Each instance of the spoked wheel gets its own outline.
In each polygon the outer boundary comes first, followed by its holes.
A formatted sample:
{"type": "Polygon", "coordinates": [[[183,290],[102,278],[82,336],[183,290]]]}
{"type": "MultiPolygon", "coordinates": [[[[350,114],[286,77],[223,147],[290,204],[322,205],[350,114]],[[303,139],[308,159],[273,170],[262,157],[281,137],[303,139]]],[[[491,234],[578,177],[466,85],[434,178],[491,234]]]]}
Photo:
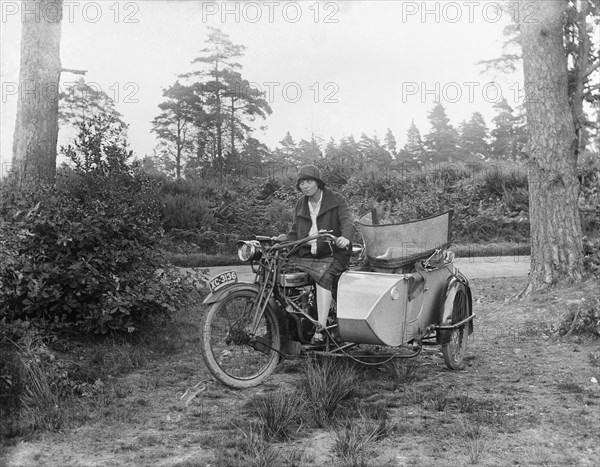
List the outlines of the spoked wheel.
{"type": "MultiPolygon", "coordinates": [[[[465,324],[459,328],[450,331],[450,337],[448,342],[442,346],[442,351],[445,362],[448,368],[454,370],[461,370],[464,366],[464,356],[466,351],[468,335],[465,324]]],[[[453,302],[452,311],[452,324],[458,323],[468,317],[467,300],[465,290],[462,286],[457,289],[453,302]]]]}
{"type": "Polygon", "coordinates": [[[257,294],[253,291],[238,291],[232,293],[223,300],[212,305],[202,320],[202,337],[204,361],[213,375],[225,385],[235,388],[247,388],[259,385],[272,373],[278,362],[281,343],[279,324],[271,308],[267,307],[254,334],[252,328],[254,304],[257,294]]]}

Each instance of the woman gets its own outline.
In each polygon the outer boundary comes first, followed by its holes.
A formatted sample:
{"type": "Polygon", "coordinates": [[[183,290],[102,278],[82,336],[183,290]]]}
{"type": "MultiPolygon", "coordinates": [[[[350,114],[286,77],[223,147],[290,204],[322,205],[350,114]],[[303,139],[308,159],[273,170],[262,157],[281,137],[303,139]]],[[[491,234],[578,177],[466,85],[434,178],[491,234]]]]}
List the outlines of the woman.
{"type": "MultiPolygon", "coordinates": [[[[291,230],[288,234],[288,240],[296,240],[305,238],[322,230],[332,231],[333,235],[337,237],[336,248],[330,249],[328,245],[320,245],[313,241],[299,256],[313,259],[311,263],[318,262],[306,268],[316,281],[318,322],[319,326],[313,338],[313,344],[320,344],[324,342],[324,337],[322,331],[326,326],[328,314],[332,300],[332,291],[337,288],[337,283],[342,272],[346,269],[351,257],[351,240],[354,236],[355,230],[348,204],[344,196],[328,189],[322,180],[319,169],[312,165],[302,166],[298,174],[297,188],[304,195],[297,201],[294,212],[294,220],[291,230]]],[[[297,265],[303,270],[302,264],[297,265]]]]}

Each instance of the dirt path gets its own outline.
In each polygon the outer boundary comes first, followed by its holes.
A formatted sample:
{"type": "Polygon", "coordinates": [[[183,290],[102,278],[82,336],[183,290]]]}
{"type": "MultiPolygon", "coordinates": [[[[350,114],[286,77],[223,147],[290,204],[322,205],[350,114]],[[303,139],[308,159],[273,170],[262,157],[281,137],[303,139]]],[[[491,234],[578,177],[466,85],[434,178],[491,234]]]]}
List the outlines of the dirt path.
{"type": "MultiPolygon", "coordinates": [[[[571,337],[558,339],[548,329],[554,317],[572,301],[579,299],[579,292],[551,295],[521,302],[507,301],[525,285],[525,277],[472,279],[477,318],[475,332],[469,343],[466,369],[455,373],[447,370],[436,346],[410,361],[416,365],[414,379],[400,384],[384,369],[365,371],[353,397],[344,410],[348,413],[357,407],[382,409],[388,428],[384,436],[368,445],[366,465],[422,465],[596,465],[600,455],[600,389],[593,379],[600,380],[600,342],[571,337]]],[[[232,391],[218,384],[207,375],[198,349],[197,312],[180,316],[180,326],[187,331],[185,344],[175,356],[151,360],[143,369],[104,381],[106,395],[86,400],[86,407],[71,424],[76,427],[57,433],[47,433],[6,448],[0,465],[106,466],[113,465],[216,466],[247,465],[262,458],[247,449],[248,422],[253,416],[248,404],[258,396],[281,388],[289,391],[302,385],[304,376],[296,359],[281,364],[277,373],[262,387],[244,391],[232,391]],[[200,393],[186,404],[181,395],[199,383],[200,393]]],[[[323,466],[343,464],[333,451],[336,428],[323,429],[309,424],[301,426],[293,441],[272,444],[269,448],[275,459],[271,465],[323,466]]]]}

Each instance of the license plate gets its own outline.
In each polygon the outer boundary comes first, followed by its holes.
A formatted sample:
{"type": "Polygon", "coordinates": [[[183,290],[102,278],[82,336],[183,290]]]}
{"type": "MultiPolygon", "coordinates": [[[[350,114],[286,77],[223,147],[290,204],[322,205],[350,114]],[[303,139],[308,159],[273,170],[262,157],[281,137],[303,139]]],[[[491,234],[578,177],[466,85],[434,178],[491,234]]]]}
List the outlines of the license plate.
{"type": "Polygon", "coordinates": [[[238,283],[238,277],[236,271],[229,271],[221,274],[209,280],[209,286],[212,292],[214,292],[229,284],[238,283]]]}

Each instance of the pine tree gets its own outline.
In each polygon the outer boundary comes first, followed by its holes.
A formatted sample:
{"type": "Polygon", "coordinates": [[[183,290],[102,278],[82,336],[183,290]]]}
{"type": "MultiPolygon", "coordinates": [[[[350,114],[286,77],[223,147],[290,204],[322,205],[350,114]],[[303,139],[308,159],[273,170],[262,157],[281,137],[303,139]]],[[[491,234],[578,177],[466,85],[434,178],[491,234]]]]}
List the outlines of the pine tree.
{"type": "Polygon", "coordinates": [[[392,162],[392,158],[388,151],[382,146],[379,140],[376,136],[372,137],[372,138],[363,133],[358,144],[358,151],[360,163],[360,170],[369,169],[387,169],[391,167],[392,162]]]}
{"type": "Polygon", "coordinates": [[[401,152],[400,162],[403,163],[407,162],[410,163],[423,163],[425,160],[425,150],[421,135],[413,119],[407,131],[407,142],[404,146],[401,152]]]}
{"type": "Polygon", "coordinates": [[[175,175],[176,179],[180,179],[185,164],[185,160],[193,155],[195,141],[194,128],[195,124],[204,114],[201,101],[192,86],[185,86],[177,82],[169,88],[163,91],[164,102],[159,105],[161,112],[152,122],[152,131],[157,134],[160,141],[159,145],[160,151],[163,157],[170,155],[174,159],[175,175]]]}
{"type": "Polygon", "coordinates": [[[211,151],[213,166],[221,177],[227,165],[231,167],[237,165],[236,141],[241,142],[244,138],[249,137],[252,129],[249,123],[258,118],[264,118],[272,112],[271,108],[261,92],[251,87],[250,83],[241,76],[241,66],[236,60],[244,55],[245,47],[232,42],[228,35],[216,28],[210,27],[206,46],[192,62],[201,68],[196,71],[184,74],[181,78],[192,80],[196,87],[198,96],[203,100],[205,114],[202,119],[197,120],[198,132],[212,144],[206,149],[211,151]]]}
{"type": "Polygon", "coordinates": [[[457,151],[457,147],[458,133],[452,126],[441,103],[437,103],[431,111],[428,116],[431,126],[431,132],[425,136],[426,161],[435,163],[442,162],[450,162],[454,161],[457,151]]]}
{"type": "Polygon", "coordinates": [[[489,146],[488,141],[489,135],[489,131],[481,113],[475,111],[469,121],[462,124],[458,143],[460,156],[465,160],[474,161],[479,161],[486,160],[489,156],[489,146]]]}
{"type": "Polygon", "coordinates": [[[116,110],[114,100],[100,89],[96,89],[85,82],[84,78],[80,78],[76,83],[67,88],[67,92],[61,91],[59,98],[59,123],[76,127],[96,117],[109,118],[118,123],[123,123],[121,119],[122,115],[116,110]]]}
{"type": "Polygon", "coordinates": [[[385,145],[385,147],[390,154],[395,158],[397,154],[397,142],[395,137],[390,129],[388,128],[384,139],[385,145]]]}
{"type": "Polygon", "coordinates": [[[322,152],[320,146],[319,140],[313,135],[310,141],[303,139],[300,140],[297,146],[297,152],[298,162],[302,165],[309,164],[313,164],[317,162],[322,156],[322,152]]]}
{"type": "MultiPolygon", "coordinates": [[[[597,137],[599,129],[593,118],[593,109],[589,108],[600,102],[600,87],[598,83],[598,72],[600,65],[600,55],[597,37],[600,14],[600,0],[564,0],[565,9],[562,16],[563,38],[567,60],[568,77],[567,84],[570,106],[573,113],[575,127],[578,138],[578,154],[583,153],[584,149],[597,137]]],[[[505,73],[515,72],[522,66],[521,30],[527,19],[537,21],[537,10],[535,18],[531,17],[531,4],[520,10],[518,1],[510,5],[517,23],[507,25],[504,30],[505,40],[503,55],[495,59],[479,62],[488,70],[492,69],[505,73]]]]}
{"type": "Polygon", "coordinates": [[[492,120],[495,126],[491,131],[492,141],[490,147],[490,157],[496,160],[507,160],[514,161],[520,159],[521,148],[524,143],[525,135],[524,130],[520,124],[520,119],[513,115],[513,110],[504,97],[501,101],[493,106],[497,110],[497,114],[492,120]]]}
{"type": "Polygon", "coordinates": [[[275,150],[275,155],[277,159],[277,164],[283,167],[286,166],[298,166],[298,150],[297,145],[289,131],[288,131],[283,139],[279,142],[279,146],[275,150]]]}

